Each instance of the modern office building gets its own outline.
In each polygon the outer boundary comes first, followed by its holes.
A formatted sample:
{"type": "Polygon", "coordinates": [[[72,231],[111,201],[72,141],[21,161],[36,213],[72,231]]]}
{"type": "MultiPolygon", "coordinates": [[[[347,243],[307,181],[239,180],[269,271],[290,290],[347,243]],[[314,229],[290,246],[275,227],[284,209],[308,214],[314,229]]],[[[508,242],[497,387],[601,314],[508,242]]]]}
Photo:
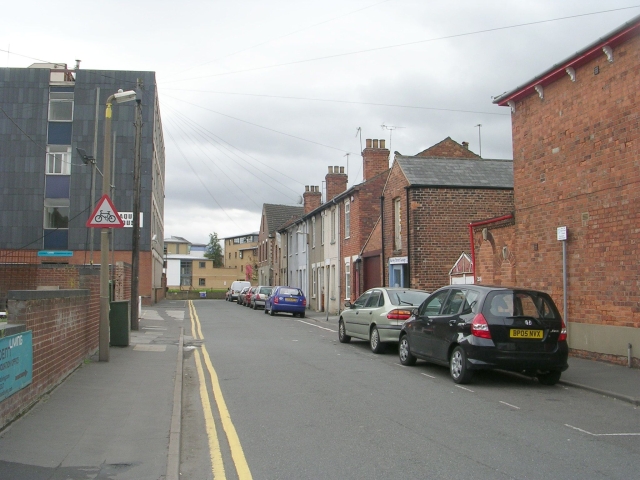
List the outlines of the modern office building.
{"type": "MultiPolygon", "coordinates": [[[[0,68],[0,256],[0,264],[15,256],[15,252],[22,252],[22,257],[32,262],[64,262],[72,264],[96,264],[100,262],[100,228],[92,234],[86,223],[94,208],[101,196],[106,99],[120,90],[138,90],[142,105],[140,226],[139,291],[144,303],[153,303],[162,295],[165,152],[156,81],[154,72],[90,70],[68,69],[66,64],[35,64],[28,68],[0,68]],[[77,151],[77,147],[86,150],[84,159],[77,151]],[[92,196],[92,177],[95,177],[95,194],[92,196]],[[96,172],[93,163],[86,157],[95,157],[96,172]],[[38,256],[37,252],[45,252],[52,256],[38,256]]],[[[118,212],[131,218],[134,210],[135,100],[127,103],[113,103],[111,122],[112,157],[108,159],[112,166],[112,201],[118,212]]],[[[132,228],[111,229],[113,252],[110,257],[112,262],[132,263],[132,228]]]]}

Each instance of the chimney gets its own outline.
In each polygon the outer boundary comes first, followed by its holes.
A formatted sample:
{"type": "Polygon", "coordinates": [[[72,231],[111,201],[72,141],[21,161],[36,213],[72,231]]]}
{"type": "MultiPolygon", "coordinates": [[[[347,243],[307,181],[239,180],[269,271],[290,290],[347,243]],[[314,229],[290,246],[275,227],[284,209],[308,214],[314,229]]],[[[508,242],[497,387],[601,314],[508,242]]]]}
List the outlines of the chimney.
{"type": "Polygon", "coordinates": [[[325,178],[326,186],[326,201],[330,201],[338,195],[347,190],[348,177],[344,172],[344,167],[333,166],[335,167],[328,166],[328,173],[325,178]]]}
{"type": "Polygon", "coordinates": [[[306,215],[317,208],[321,206],[322,195],[320,191],[319,186],[305,186],[305,191],[303,195],[304,214],[306,215]]]}
{"type": "Polygon", "coordinates": [[[366,181],[384,172],[389,169],[389,159],[390,151],[385,148],[385,139],[376,140],[366,139],[366,148],[362,151],[363,161],[363,181],[366,181]]]}
{"type": "Polygon", "coordinates": [[[470,148],[469,147],[469,142],[463,141],[462,144],[462,146],[466,149],[470,148]]]}

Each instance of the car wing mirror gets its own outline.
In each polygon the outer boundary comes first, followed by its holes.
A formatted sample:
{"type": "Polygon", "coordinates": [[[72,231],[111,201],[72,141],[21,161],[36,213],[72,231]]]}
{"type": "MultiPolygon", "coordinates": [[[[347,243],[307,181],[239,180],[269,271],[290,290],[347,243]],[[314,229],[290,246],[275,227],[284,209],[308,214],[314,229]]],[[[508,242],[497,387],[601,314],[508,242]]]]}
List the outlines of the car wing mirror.
{"type": "Polygon", "coordinates": [[[415,308],[411,310],[411,315],[414,317],[418,318],[419,314],[418,316],[418,308],[415,308]]]}
{"type": "Polygon", "coordinates": [[[351,308],[352,306],[351,302],[347,300],[344,304],[345,308],[351,308]]]}

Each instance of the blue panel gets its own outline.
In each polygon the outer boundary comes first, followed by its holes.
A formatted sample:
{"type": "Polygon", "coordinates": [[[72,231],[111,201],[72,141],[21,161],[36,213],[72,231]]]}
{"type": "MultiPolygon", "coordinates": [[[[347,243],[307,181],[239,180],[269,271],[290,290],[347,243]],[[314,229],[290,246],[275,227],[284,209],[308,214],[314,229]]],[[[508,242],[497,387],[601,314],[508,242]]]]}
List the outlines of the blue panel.
{"type": "Polygon", "coordinates": [[[68,250],[68,229],[45,229],[44,232],[45,233],[43,249],[59,250],[68,250]]]}
{"type": "Polygon", "coordinates": [[[72,131],[72,122],[48,122],[48,138],[47,143],[53,145],[71,145],[72,131]]]}
{"type": "Polygon", "coordinates": [[[0,338],[0,402],[28,385],[32,382],[33,359],[32,336],[32,331],[27,331],[22,333],[2,338],[0,338]]]}
{"type": "Polygon", "coordinates": [[[70,197],[69,193],[70,177],[69,175],[46,175],[46,181],[45,198],[68,198],[70,197]]]}

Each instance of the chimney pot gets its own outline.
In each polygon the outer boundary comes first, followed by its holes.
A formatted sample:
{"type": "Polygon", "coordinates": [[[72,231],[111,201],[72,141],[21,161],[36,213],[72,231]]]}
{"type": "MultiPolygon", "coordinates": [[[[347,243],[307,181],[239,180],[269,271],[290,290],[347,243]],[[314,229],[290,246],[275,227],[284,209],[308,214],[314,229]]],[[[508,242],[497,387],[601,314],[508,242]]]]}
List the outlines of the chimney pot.
{"type": "Polygon", "coordinates": [[[344,174],[345,173],[344,170],[345,167],[340,167],[340,174],[344,174]]]}
{"type": "Polygon", "coordinates": [[[379,148],[379,143],[378,139],[374,139],[373,142],[373,147],[371,147],[375,149],[379,148]]]}
{"type": "Polygon", "coordinates": [[[366,139],[366,148],[371,148],[372,140],[370,139],[366,139]]]}
{"type": "Polygon", "coordinates": [[[385,141],[386,140],[382,139],[380,141],[380,148],[383,149],[385,148],[385,141]]]}
{"type": "Polygon", "coordinates": [[[328,167],[328,172],[329,174],[333,173],[333,167],[331,166],[328,167]]]}
{"type": "Polygon", "coordinates": [[[467,149],[469,148],[469,143],[465,141],[463,141],[462,144],[463,147],[467,149]]]}
{"type": "Polygon", "coordinates": [[[335,174],[339,173],[339,166],[334,166],[333,173],[335,174]]]}
{"type": "Polygon", "coordinates": [[[309,187],[307,184],[305,187],[305,192],[309,192],[310,190],[309,191],[309,187]]]}

